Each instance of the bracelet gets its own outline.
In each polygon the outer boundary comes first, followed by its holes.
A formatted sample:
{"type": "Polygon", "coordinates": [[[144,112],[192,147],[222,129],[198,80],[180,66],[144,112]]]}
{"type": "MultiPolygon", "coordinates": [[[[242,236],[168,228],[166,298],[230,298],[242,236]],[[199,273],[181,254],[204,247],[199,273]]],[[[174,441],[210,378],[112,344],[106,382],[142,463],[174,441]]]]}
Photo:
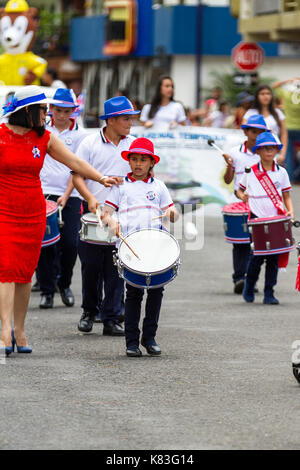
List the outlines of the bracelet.
{"type": "Polygon", "coordinates": [[[103,179],[108,178],[108,176],[102,176],[99,181],[99,183],[101,183],[103,179]]]}

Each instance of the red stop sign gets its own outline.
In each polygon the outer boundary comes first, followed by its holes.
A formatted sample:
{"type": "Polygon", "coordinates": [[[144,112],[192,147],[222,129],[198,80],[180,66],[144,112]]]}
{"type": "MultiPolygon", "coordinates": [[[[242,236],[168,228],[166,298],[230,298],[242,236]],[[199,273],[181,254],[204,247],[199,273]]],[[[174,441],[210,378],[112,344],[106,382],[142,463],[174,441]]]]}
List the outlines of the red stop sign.
{"type": "Polygon", "coordinates": [[[262,65],[264,57],[264,51],[259,45],[255,43],[245,42],[239,42],[232,51],[232,59],[234,63],[240,71],[250,72],[255,70],[262,65]]]}

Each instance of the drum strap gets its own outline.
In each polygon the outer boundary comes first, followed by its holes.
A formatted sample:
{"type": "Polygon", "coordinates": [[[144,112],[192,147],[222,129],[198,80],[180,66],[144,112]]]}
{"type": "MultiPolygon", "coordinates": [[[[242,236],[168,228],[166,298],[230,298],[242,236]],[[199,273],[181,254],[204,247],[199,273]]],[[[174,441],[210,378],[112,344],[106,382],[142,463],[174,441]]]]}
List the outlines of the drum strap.
{"type": "Polygon", "coordinates": [[[278,211],[278,215],[282,215],[281,214],[285,215],[287,213],[286,212],[283,205],[282,199],[277,190],[273,182],[265,170],[260,170],[258,164],[255,164],[252,168],[253,171],[258,180],[265,191],[278,211]]]}
{"type": "MultiPolygon", "coordinates": [[[[273,182],[265,170],[261,171],[257,163],[252,168],[253,171],[258,180],[276,208],[278,212],[278,215],[287,215],[283,205],[282,199],[277,190],[273,182]]],[[[283,270],[287,267],[289,258],[289,253],[283,253],[279,255],[278,264],[279,269],[283,270]]]]}

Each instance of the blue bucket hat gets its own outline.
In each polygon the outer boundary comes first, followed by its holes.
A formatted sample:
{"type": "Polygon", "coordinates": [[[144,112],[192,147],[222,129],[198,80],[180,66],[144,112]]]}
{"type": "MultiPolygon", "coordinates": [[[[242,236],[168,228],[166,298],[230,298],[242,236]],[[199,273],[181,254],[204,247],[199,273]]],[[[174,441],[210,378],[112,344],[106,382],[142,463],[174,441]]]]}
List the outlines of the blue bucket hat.
{"type": "Polygon", "coordinates": [[[55,93],[53,97],[53,99],[57,100],[61,103],[55,105],[59,107],[69,108],[73,108],[78,107],[76,96],[73,90],[71,89],[58,88],[55,93]]]}
{"type": "Polygon", "coordinates": [[[253,153],[256,153],[257,148],[264,146],[268,146],[268,145],[272,146],[276,145],[277,146],[279,150],[281,150],[283,146],[279,140],[280,139],[277,140],[271,132],[264,132],[260,134],[259,134],[256,139],[256,145],[251,149],[253,153]]]}
{"type": "Polygon", "coordinates": [[[266,123],[262,115],[258,114],[257,114],[249,117],[246,123],[246,124],[241,125],[242,130],[243,129],[252,128],[264,129],[263,130],[270,132],[270,131],[267,127],[266,123]]]}
{"type": "Polygon", "coordinates": [[[139,114],[141,111],[135,111],[131,102],[124,96],[118,96],[110,99],[104,102],[104,115],[100,115],[99,118],[103,120],[107,120],[108,118],[115,117],[121,115],[132,115],[139,114]]]}

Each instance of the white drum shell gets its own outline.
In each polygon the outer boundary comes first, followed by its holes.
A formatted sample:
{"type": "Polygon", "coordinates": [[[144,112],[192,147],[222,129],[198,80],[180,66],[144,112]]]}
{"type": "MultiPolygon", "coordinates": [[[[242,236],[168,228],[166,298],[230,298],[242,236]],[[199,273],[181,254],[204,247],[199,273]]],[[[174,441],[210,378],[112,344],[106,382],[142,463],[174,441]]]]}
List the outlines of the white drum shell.
{"type": "Polygon", "coordinates": [[[82,216],[81,221],[82,225],[79,234],[82,241],[93,244],[100,244],[98,245],[107,244],[115,244],[117,240],[116,236],[111,236],[108,227],[101,227],[99,223],[98,218],[95,214],[91,213],[87,213],[82,216]]]}

